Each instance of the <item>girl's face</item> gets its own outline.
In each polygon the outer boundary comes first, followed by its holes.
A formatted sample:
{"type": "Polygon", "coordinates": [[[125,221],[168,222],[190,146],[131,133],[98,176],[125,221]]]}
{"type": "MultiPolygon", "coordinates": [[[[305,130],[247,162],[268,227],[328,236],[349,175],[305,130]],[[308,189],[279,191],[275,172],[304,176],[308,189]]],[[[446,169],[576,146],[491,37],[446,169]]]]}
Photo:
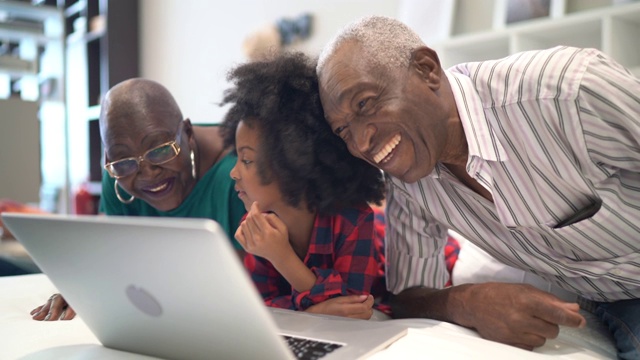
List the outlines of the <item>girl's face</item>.
{"type": "Polygon", "coordinates": [[[236,151],[238,156],[236,164],[231,170],[230,175],[235,181],[235,189],[238,193],[238,196],[243,202],[247,211],[249,210],[253,202],[257,202],[261,211],[265,212],[269,211],[277,213],[277,208],[284,205],[283,197],[275,180],[268,184],[264,184],[258,172],[258,168],[260,145],[260,132],[256,125],[252,127],[241,121],[238,126],[236,132],[236,151]]]}

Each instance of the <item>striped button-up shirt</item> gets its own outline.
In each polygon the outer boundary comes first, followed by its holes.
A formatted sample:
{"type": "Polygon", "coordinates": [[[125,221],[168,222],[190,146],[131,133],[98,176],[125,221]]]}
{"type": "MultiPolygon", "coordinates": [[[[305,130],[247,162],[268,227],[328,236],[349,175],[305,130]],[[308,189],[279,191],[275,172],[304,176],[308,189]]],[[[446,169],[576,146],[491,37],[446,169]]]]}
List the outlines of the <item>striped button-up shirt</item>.
{"type": "Polygon", "coordinates": [[[431,174],[415,183],[405,183],[390,176],[387,206],[387,280],[389,289],[395,293],[412,286],[443,287],[448,278],[443,255],[448,229],[455,230],[505,264],[532,272],[576,294],[592,300],[607,301],[640,297],[640,81],[606,55],[594,49],[559,47],[541,51],[523,52],[498,60],[462,64],[445,71],[453,91],[469,149],[466,171],[492,194],[493,203],[462,184],[447,168],[439,163],[431,174]]]}

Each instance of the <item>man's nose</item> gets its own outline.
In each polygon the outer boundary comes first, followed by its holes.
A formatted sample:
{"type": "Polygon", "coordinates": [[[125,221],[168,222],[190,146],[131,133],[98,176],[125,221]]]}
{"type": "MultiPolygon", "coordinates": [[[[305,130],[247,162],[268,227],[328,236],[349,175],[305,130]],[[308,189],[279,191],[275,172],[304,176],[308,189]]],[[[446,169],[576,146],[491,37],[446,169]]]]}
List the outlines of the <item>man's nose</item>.
{"type": "Polygon", "coordinates": [[[370,124],[356,124],[352,123],[351,128],[352,134],[354,141],[354,145],[358,152],[362,153],[366,153],[370,151],[371,145],[371,140],[376,131],[375,127],[370,124]]]}

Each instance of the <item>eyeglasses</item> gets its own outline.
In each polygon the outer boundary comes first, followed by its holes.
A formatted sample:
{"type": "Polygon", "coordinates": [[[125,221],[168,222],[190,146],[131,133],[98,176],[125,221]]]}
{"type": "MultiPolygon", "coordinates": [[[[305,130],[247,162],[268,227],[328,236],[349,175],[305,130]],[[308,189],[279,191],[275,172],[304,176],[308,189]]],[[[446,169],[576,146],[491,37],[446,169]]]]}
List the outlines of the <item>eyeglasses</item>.
{"type": "Polygon", "coordinates": [[[135,173],[139,170],[140,162],[144,160],[154,165],[161,165],[170,161],[177,157],[180,152],[179,139],[181,132],[181,127],[179,126],[177,135],[175,140],[164,143],[145,152],[142,156],[125,158],[105,164],[104,167],[106,169],[110,176],[117,179],[131,175],[135,173]]]}

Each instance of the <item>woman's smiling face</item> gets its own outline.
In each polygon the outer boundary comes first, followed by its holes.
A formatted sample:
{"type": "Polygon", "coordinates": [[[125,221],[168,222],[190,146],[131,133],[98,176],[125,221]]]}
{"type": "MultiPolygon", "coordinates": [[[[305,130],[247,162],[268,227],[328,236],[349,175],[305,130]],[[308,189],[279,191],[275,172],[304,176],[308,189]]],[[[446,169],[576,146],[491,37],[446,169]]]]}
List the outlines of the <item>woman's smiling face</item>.
{"type": "Polygon", "coordinates": [[[161,211],[168,211],[179,207],[194,188],[197,180],[192,174],[193,170],[191,154],[198,155],[196,142],[192,126],[189,120],[184,120],[181,112],[175,100],[168,90],[161,85],[149,80],[136,78],[124,81],[111,88],[107,93],[101,107],[100,122],[100,131],[105,151],[105,163],[131,158],[140,160],[137,165],[119,166],[119,170],[126,172],[116,180],[118,185],[128,193],[161,211]],[[158,149],[159,146],[173,141],[172,146],[158,149]],[[139,159],[153,149],[157,149],[148,155],[146,160],[139,159]],[[155,165],[147,161],[156,159],[155,165]]]}
{"type": "Polygon", "coordinates": [[[145,160],[139,162],[137,171],[132,174],[118,178],[118,183],[120,187],[130,194],[161,211],[167,211],[177,208],[189,194],[195,185],[196,180],[192,177],[192,166],[190,156],[191,143],[185,127],[192,131],[190,123],[180,121],[156,121],[150,120],[144,127],[130,126],[123,128],[124,121],[111,121],[104,138],[106,163],[127,158],[141,156],[150,150],[168,142],[175,140],[180,152],[174,159],[159,165],[154,165],[145,160]]]}

